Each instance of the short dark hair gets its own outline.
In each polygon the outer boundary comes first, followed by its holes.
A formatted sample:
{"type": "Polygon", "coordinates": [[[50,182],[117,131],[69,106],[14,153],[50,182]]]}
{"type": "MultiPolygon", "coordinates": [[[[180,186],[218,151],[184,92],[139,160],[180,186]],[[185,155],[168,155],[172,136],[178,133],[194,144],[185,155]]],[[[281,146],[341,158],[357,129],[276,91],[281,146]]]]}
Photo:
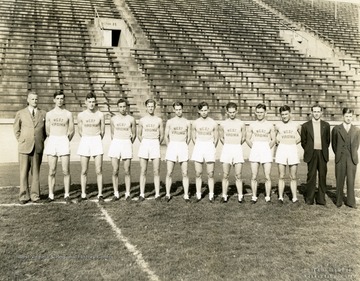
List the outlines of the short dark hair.
{"type": "Polygon", "coordinates": [[[149,103],[153,103],[155,107],[156,105],[156,101],[153,99],[148,99],[145,101],[145,105],[146,107],[149,103]]]}
{"type": "Polygon", "coordinates": [[[348,113],[350,114],[354,114],[354,110],[346,107],[345,108],[344,107],[342,111],[343,115],[344,115],[348,113]]]}
{"type": "Polygon", "coordinates": [[[317,107],[321,109],[321,111],[323,111],[323,107],[319,104],[318,103],[313,105],[312,104],[311,110],[312,112],[314,108],[317,107]]]}
{"type": "Polygon", "coordinates": [[[197,107],[198,107],[198,110],[200,110],[204,107],[207,106],[209,109],[209,104],[207,102],[203,101],[204,102],[200,102],[197,107]]]}
{"type": "Polygon", "coordinates": [[[290,106],[286,105],[282,105],[284,106],[280,106],[279,111],[281,113],[285,111],[287,111],[291,112],[291,110],[290,106]]]}
{"type": "Polygon", "coordinates": [[[227,102],[226,109],[227,110],[231,108],[235,108],[237,111],[237,104],[233,102],[229,102],[228,104],[227,102]]]}
{"type": "Polygon", "coordinates": [[[65,99],[65,95],[63,91],[61,90],[59,90],[55,92],[54,91],[53,98],[56,98],[56,96],[61,95],[63,95],[65,99]]]}
{"type": "Polygon", "coordinates": [[[175,106],[181,106],[182,109],[183,107],[183,103],[181,102],[174,102],[172,105],[173,108],[175,108],[175,106]]]}
{"type": "Polygon", "coordinates": [[[260,103],[256,105],[255,110],[258,109],[264,109],[266,112],[266,105],[261,103],[260,103]]]}
{"type": "Polygon", "coordinates": [[[96,101],[96,95],[93,93],[88,93],[86,96],[86,100],[94,98],[96,101]]]}
{"type": "Polygon", "coordinates": [[[121,98],[117,101],[117,105],[119,105],[121,103],[126,103],[126,106],[128,106],[128,101],[126,99],[122,98],[121,98]]]}

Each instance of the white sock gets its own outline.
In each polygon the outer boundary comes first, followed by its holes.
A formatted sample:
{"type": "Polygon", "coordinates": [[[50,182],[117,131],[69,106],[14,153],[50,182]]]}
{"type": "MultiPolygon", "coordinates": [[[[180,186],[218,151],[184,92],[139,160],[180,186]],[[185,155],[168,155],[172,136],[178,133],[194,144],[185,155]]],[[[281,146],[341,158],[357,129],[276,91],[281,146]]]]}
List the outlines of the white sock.
{"type": "Polygon", "coordinates": [[[209,193],[209,199],[212,199],[214,197],[214,193],[209,193]]]}
{"type": "Polygon", "coordinates": [[[266,202],[269,202],[270,200],[270,196],[266,196],[265,199],[266,202]]]}
{"type": "Polygon", "coordinates": [[[238,195],[238,199],[240,202],[243,198],[243,195],[241,194],[242,195],[238,195]]]}
{"type": "Polygon", "coordinates": [[[115,193],[114,191],[114,196],[118,198],[119,198],[119,192],[117,190],[115,193]]]}
{"type": "Polygon", "coordinates": [[[125,196],[126,198],[130,196],[130,193],[125,193],[125,196]]]}
{"type": "Polygon", "coordinates": [[[86,194],[84,193],[82,194],[81,195],[81,196],[83,199],[86,198],[86,194]]]}
{"type": "Polygon", "coordinates": [[[256,196],[252,196],[252,201],[257,201],[257,197],[256,196]]]}
{"type": "Polygon", "coordinates": [[[142,193],[141,195],[140,193],[140,197],[144,197],[146,196],[142,193]]]}
{"type": "Polygon", "coordinates": [[[97,198],[104,196],[102,194],[98,194],[97,198]]]}
{"type": "Polygon", "coordinates": [[[64,196],[64,198],[66,198],[70,196],[69,193],[65,193],[64,196]]]}
{"type": "Polygon", "coordinates": [[[201,191],[200,193],[196,193],[197,199],[201,199],[201,191]]]}
{"type": "Polygon", "coordinates": [[[49,193],[49,196],[48,197],[53,200],[54,200],[54,194],[53,193],[49,193]]]}

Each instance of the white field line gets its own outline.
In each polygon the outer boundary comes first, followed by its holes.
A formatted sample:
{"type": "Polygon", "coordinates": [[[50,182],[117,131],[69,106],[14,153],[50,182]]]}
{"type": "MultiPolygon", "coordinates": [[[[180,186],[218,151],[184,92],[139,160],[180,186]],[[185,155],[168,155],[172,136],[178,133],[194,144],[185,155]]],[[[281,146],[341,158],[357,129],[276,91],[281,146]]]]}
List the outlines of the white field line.
{"type": "Polygon", "coordinates": [[[3,189],[15,188],[19,188],[19,186],[0,186],[0,190],[3,189]]]}
{"type": "Polygon", "coordinates": [[[149,280],[154,281],[159,281],[160,279],[149,267],[148,263],[145,261],[140,251],[136,249],[136,246],[132,245],[127,238],[122,233],[120,228],[118,228],[106,210],[99,204],[97,204],[99,208],[105,217],[106,220],[112,228],[116,235],[119,240],[124,243],[125,246],[128,250],[131,253],[135,256],[136,260],[137,263],[144,272],[148,274],[149,278],[149,280]]]}

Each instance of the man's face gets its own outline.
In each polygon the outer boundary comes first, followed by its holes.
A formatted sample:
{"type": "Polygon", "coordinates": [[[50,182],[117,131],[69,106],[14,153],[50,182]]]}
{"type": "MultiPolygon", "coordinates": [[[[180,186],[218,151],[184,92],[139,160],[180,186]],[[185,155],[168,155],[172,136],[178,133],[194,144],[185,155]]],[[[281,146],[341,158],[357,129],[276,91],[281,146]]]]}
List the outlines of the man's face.
{"type": "Polygon", "coordinates": [[[183,112],[183,108],[179,105],[176,105],[173,109],[174,112],[177,117],[182,117],[183,112]]]}
{"type": "Polygon", "coordinates": [[[118,104],[119,113],[122,115],[126,115],[127,107],[126,103],[124,102],[118,104]]]}
{"type": "Polygon", "coordinates": [[[320,120],[321,117],[323,113],[321,108],[319,107],[315,107],[312,109],[312,113],[313,119],[317,121],[320,120]]]}
{"type": "Polygon", "coordinates": [[[151,102],[147,104],[146,107],[147,112],[151,115],[153,115],[155,110],[155,104],[151,102]]]}
{"type": "Polygon", "coordinates": [[[266,111],[262,108],[257,108],[255,112],[256,118],[258,121],[262,121],[265,117],[266,115],[266,111]]]}
{"type": "Polygon", "coordinates": [[[237,110],[238,109],[232,108],[228,108],[227,110],[227,114],[230,119],[233,120],[236,118],[237,110]]]}
{"type": "Polygon", "coordinates": [[[29,94],[27,100],[28,103],[31,107],[36,108],[38,103],[38,95],[34,94],[29,94]]]}
{"type": "Polygon", "coordinates": [[[95,110],[94,109],[96,105],[96,99],[94,98],[88,98],[90,99],[86,99],[86,103],[87,109],[91,110],[95,110]]]}
{"type": "Polygon", "coordinates": [[[351,124],[353,118],[353,114],[351,113],[345,113],[343,116],[344,123],[347,124],[351,124]]]}
{"type": "Polygon", "coordinates": [[[198,110],[198,112],[202,118],[205,118],[203,119],[207,118],[209,109],[208,110],[208,106],[203,106],[202,109],[198,110]]]}
{"type": "Polygon", "coordinates": [[[57,95],[54,99],[55,106],[60,107],[62,107],[64,104],[64,95],[57,95]]]}
{"type": "Polygon", "coordinates": [[[282,111],[281,114],[282,121],[285,123],[289,122],[290,118],[290,112],[288,111],[282,111]]]}

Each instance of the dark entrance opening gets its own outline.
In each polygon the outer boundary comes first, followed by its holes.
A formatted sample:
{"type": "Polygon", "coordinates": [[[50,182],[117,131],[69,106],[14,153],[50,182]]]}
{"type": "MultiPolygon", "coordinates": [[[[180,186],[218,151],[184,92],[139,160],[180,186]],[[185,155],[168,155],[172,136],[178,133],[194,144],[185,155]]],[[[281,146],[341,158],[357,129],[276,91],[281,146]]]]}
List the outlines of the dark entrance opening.
{"type": "Polygon", "coordinates": [[[118,47],[119,46],[119,42],[121,30],[112,30],[112,45],[110,46],[114,47],[118,47]]]}

